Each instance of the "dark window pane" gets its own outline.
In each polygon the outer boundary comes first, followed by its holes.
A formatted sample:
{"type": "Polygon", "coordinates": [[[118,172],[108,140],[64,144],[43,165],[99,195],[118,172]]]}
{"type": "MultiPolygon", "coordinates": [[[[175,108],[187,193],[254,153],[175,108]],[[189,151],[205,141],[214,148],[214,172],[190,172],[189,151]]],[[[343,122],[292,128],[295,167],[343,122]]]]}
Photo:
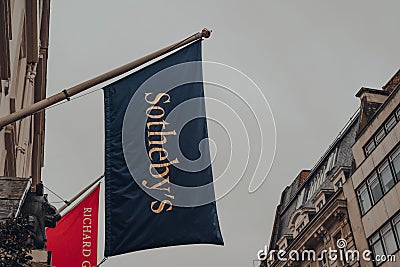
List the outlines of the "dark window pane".
{"type": "Polygon", "coordinates": [[[393,114],[386,123],[385,126],[385,127],[388,133],[394,126],[395,126],[397,122],[395,117],[393,114]]]}
{"type": "Polygon", "coordinates": [[[384,128],[382,128],[376,133],[375,138],[377,144],[378,144],[382,141],[386,134],[385,133],[384,128]]]}
{"type": "Polygon", "coordinates": [[[379,239],[379,241],[372,245],[372,249],[375,256],[378,255],[385,255],[383,247],[381,242],[379,239]]]}
{"type": "Polygon", "coordinates": [[[379,233],[377,233],[373,235],[369,240],[369,241],[371,245],[377,242],[380,238],[379,233]]]}
{"type": "Polygon", "coordinates": [[[396,112],[396,116],[400,121],[400,107],[396,112]]]}
{"type": "Polygon", "coordinates": [[[387,159],[383,164],[378,170],[380,174],[380,177],[381,179],[384,192],[386,192],[390,190],[393,186],[395,184],[387,159]]]}
{"type": "Polygon", "coordinates": [[[375,149],[375,145],[374,140],[371,140],[365,147],[365,152],[367,156],[371,154],[371,152],[375,149]]]}
{"type": "Polygon", "coordinates": [[[371,202],[366,185],[365,184],[359,188],[358,193],[359,201],[362,214],[363,214],[371,208],[371,202]]]}
{"type": "Polygon", "coordinates": [[[382,228],[381,233],[385,247],[385,250],[388,255],[393,254],[397,249],[397,247],[393,230],[391,227],[391,224],[388,224],[382,228]]]}
{"type": "Polygon", "coordinates": [[[370,178],[368,180],[368,185],[370,189],[373,199],[373,203],[375,203],[380,200],[383,195],[383,194],[379,180],[376,173],[374,172],[370,178]]]}
{"type": "Polygon", "coordinates": [[[397,215],[393,220],[393,224],[396,232],[397,238],[400,242],[400,215],[397,215]]]}
{"type": "Polygon", "coordinates": [[[391,159],[393,167],[394,168],[397,179],[398,180],[400,180],[400,148],[399,148],[391,155],[391,159]]]}

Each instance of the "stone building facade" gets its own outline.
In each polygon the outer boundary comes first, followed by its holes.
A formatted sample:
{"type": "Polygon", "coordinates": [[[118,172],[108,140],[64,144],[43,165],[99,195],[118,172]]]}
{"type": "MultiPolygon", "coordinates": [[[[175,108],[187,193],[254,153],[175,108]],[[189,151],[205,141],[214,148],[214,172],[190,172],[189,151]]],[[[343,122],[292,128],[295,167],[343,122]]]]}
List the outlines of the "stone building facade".
{"type": "MultiPolygon", "coordinates": [[[[44,98],[46,93],[47,53],[48,45],[50,9],[49,0],[5,0],[0,2],[0,20],[0,77],[1,81],[0,94],[0,113],[1,117],[24,108],[44,98]]],[[[9,125],[0,131],[0,176],[21,177],[32,178],[32,191],[36,186],[41,180],[41,170],[43,166],[44,130],[44,111],[9,125]]]]}
{"type": "MultiPolygon", "coordinates": [[[[0,118],[27,107],[46,97],[46,83],[49,36],[50,0],[0,0],[0,118]]],[[[56,222],[60,217],[56,209],[48,203],[46,197],[43,193],[43,185],[41,179],[41,172],[44,162],[44,142],[45,122],[44,111],[42,111],[6,126],[0,130],[0,179],[2,186],[0,190],[0,220],[21,215],[27,217],[33,229],[32,237],[36,248],[33,254],[37,262],[41,262],[48,265],[50,261],[49,254],[43,250],[45,243],[44,227],[54,227],[56,222]]]]}
{"type": "Polygon", "coordinates": [[[260,266],[297,266],[301,267],[322,266],[347,266],[344,264],[351,264],[348,266],[360,266],[357,261],[351,261],[345,262],[340,259],[330,261],[325,252],[330,247],[334,248],[339,239],[345,239],[349,247],[354,247],[354,240],[352,233],[347,210],[347,203],[343,193],[342,186],[349,177],[352,163],[351,148],[355,141],[358,124],[358,116],[356,113],[321,158],[315,165],[312,170],[303,170],[287,188],[283,191],[280,203],[277,208],[269,247],[270,249],[266,259],[260,266]],[[309,256],[308,250],[315,254],[309,256]],[[319,258],[321,265],[316,265],[319,258]],[[277,254],[282,250],[282,256],[277,254]],[[299,254],[290,254],[295,251],[299,254]]]}
{"type": "Polygon", "coordinates": [[[376,262],[362,262],[362,266],[399,266],[400,258],[400,138],[400,70],[381,90],[362,88],[357,94],[361,102],[360,114],[361,118],[356,142],[353,146],[354,166],[353,174],[344,186],[344,193],[348,203],[348,210],[358,250],[372,250],[376,262]]]}
{"type": "Polygon", "coordinates": [[[333,267],[340,266],[398,266],[396,262],[384,261],[375,261],[377,255],[400,257],[400,176],[400,107],[400,71],[381,89],[361,88],[357,95],[361,99],[360,109],[352,118],[311,171],[303,170],[283,192],[275,216],[268,252],[264,256],[261,266],[333,267]],[[315,253],[314,257],[309,257],[310,251],[315,253]],[[328,255],[330,249],[333,253],[328,255]]]}

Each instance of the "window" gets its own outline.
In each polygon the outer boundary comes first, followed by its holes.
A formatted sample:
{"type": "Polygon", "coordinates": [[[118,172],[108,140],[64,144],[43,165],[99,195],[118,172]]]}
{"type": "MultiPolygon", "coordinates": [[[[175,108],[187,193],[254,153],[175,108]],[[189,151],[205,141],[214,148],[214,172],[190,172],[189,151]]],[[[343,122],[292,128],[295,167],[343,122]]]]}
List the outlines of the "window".
{"type": "MultiPolygon", "coordinates": [[[[342,234],[340,229],[333,237],[332,240],[333,244],[333,248],[339,251],[338,252],[338,253],[342,253],[347,249],[345,248],[339,248],[337,245],[339,240],[342,239],[342,234]]],[[[337,267],[341,266],[345,266],[346,260],[345,256],[344,258],[340,259],[339,257],[336,261],[336,265],[337,267]]]]}
{"type": "Polygon", "coordinates": [[[338,181],[337,181],[335,185],[337,189],[338,188],[342,188],[343,186],[343,182],[344,181],[340,180],[338,181]]]}
{"type": "Polygon", "coordinates": [[[377,174],[374,172],[370,178],[369,177],[367,182],[371,193],[373,201],[373,203],[375,203],[379,201],[383,195],[383,194],[379,180],[377,174]]]}
{"type": "MultiPolygon", "coordinates": [[[[380,256],[385,256],[394,255],[399,249],[399,242],[398,244],[399,238],[398,231],[400,219],[400,215],[399,213],[391,220],[390,220],[379,229],[376,233],[371,236],[368,240],[370,247],[373,252],[375,257],[379,255],[380,256]]],[[[377,265],[379,265],[383,262],[377,262],[377,265]]]]}
{"type": "Polygon", "coordinates": [[[370,209],[372,205],[376,204],[383,196],[385,194],[394,187],[395,183],[400,181],[400,145],[396,149],[388,158],[384,159],[382,163],[372,172],[366,181],[361,184],[357,190],[358,199],[362,214],[363,215],[370,209]]]}
{"type": "Polygon", "coordinates": [[[322,168],[319,173],[318,180],[318,189],[320,186],[323,182],[325,178],[325,166],[323,167],[322,168]]]}
{"type": "Polygon", "coordinates": [[[383,126],[374,133],[373,136],[369,142],[364,146],[364,150],[365,156],[369,156],[376,147],[384,138],[395,126],[400,119],[400,108],[397,109],[397,110],[390,115],[386,121],[383,126]]]}
{"type": "Polygon", "coordinates": [[[390,157],[391,162],[395,173],[395,175],[397,178],[397,180],[400,180],[400,148],[398,148],[390,157]]]}
{"type": "Polygon", "coordinates": [[[397,238],[400,242],[400,214],[396,216],[393,220],[393,225],[396,232],[397,238]]]}
{"type": "Polygon", "coordinates": [[[386,134],[384,130],[384,128],[382,128],[376,133],[375,138],[375,140],[378,145],[381,141],[382,141],[386,134]]]}
{"type": "Polygon", "coordinates": [[[304,203],[308,201],[311,196],[310,193],[310,188],[308,187],[306,188],[305,189],[305,200],[302,202],[304,203]]]}
{"type": "Polygon", "coordinates": [[[374,255],[385,255],[381,238],[380,237],[379,232],[377,233],[371,237],[369,241],[374,255]]]}
{"type": "Polygon", "coordinates": [[[322,200],[321,201],[320,200],[316,206],[317,210],[319,210],[323,207],[324,203],[322,200]]]}
{"type": "Polygon", "coordinates": [[[397,108],[396,115],[397,119],[400,120],[400,107],[398,110],[397,108]]]}
{"type": "Polygon", "coordinates": [[[375,148],[375,146],[376,148],[375,143],[373,139],[365,146],[365,153],[367,156],[370,155],[375,148]]]}
{"type": "Polygon", "coordinates": [[[317,175],[313,177],[309,187],[307,196],[307,200],[311,198],[317,190],[319,188],[320,184],[323,180],[321,177],[321,172],[320,172],[316,174],[317,175]]]}
{"type": "Polygon", "coordinates": [[[296,205],[296,209],[297,209],[302,205],[304,201],[305,189],[302,189],[302,190],[299,196],[298,197],[296,205]]]}
{"type": "Polygon", "coordinates": [[[384,138],[396,125],[400,120],[400,106],[396,111],[391,114],[385,122],[383,126],[376,131],[371,138],[371,140],[364,146],[364,150],[365,156],[369,156],[376,147],[384,138]]]}
{"type": "Polygon", "coordinates": [[[318,265],[321,267],[328,267],[329,265],[328,266],[328,261],[326,255],[326,253],[321,253],[319,257],[318,258],[320,264],[318,265]]]}
{"type": "Polygon", "coordinates": [[[305,222],[303,221],[299,226],[297,230],[298,234],[299,233],[303,230],[305,226],[305,222]]]}
{"type": "Polygon", "coordinates": [[[362,214],[364,214],[372,207],[370,198],[366,184],[364,184],[357,190],[358,192],[358,196],[361,210],[362,214]]]}
{"type": "Polygon", "coordinates": [[[382,182],[382,186],[385,193],[389,191],[394,185],[395,184],[387,159],[378,169],[379,175],[382,182]]]}
{"type": "Polygon", "coordinates": [[[397,249],[397,247],[394,233],[392,227],[390,223],[389,223],[386,225],[380,230],[383,241],[386,254],[393,254],[397,249]]]}
{"type": "Polygon", "coordinates": [[[395,115],[393,114],[388,120],[385,124],[386,131],[388,132],[393,129],[393,128],[396,124],[397,123],[395,115]]]}
{"type": "Polygon", "coordinates": [[[287,247],[285,242],[283,243],[279,246],[280,251],[281,250],[285,250],[286,248],[287,247]]]}
{"type": "Polygon", "coordinates": [[[338,148],[336,148],[330,155],[327,162],[325,170],[325,173],[327,173],[333,169],[334,168],[336,159],[337,153],[338,148]]]}

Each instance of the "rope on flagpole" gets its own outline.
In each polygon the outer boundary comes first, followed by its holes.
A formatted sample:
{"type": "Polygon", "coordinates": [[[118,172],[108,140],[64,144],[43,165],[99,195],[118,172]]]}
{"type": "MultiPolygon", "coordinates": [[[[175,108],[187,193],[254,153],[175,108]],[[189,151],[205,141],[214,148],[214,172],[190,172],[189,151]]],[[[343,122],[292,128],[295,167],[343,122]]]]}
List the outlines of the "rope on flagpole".
{"type": "Polygon", "coordinates": [[[74,202],[77,200],[91,188],[102,179],[105,177],[103,173],[101,176],[100,176],[94,181],[86,187],[75,196],[67,202],[69,203],[64,205],[58,209],[59,214],[60,213],[64,210],[74,202]]]}
{"type": "Polygon", "coordinates": [[[108,258],[109,257],[104,257],[102,261],[97,265],[94,267],[98,267],[104,263],[108,258]]]}
{"type": "Polygon", "coordinates": [[[58,198],[64,203],[67,205],[69,205],[69,204],[68,200],[64,199],[59,195],[49,188],[47,186],[43,185],[44,189],[45,188],[54,195],[58,198]]]}

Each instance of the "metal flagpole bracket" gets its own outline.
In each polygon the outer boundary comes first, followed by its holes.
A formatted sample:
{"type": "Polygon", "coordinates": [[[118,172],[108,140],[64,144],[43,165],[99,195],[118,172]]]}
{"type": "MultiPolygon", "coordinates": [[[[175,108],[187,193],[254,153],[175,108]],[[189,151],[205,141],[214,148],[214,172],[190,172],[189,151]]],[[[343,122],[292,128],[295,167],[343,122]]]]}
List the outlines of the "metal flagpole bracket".
{"type": "Polygon", "coordinates": [[[62,92],[64,93],[65,97],[66,100],[69,101],[71,100],[70,96],[65,88],[62,92]]]}
{"type": "Polygon", "coordinates": [[[70,200],[65,200],[64,202],[65,204],[57,210],[60,214],[63,211],[69,206],[77,200],[90,189],[97,183],[106,176],[103,174],[90,184],[86,187],[70,200]]]}

